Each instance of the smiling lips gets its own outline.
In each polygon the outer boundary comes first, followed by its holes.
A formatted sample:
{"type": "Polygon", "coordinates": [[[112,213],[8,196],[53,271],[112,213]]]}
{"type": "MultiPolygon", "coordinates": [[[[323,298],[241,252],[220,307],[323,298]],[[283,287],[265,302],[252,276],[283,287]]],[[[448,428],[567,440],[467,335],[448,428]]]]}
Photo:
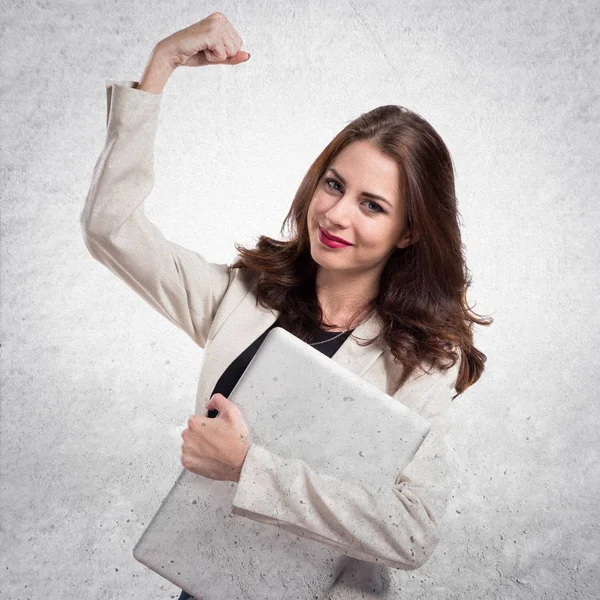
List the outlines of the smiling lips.
{"type": "Polygon", "coordinates": [[[329,247],[338,248],[351,246],[352,245],[341,238],[334,236],[319,226],[319,238],[323,243],[329,247]]]}

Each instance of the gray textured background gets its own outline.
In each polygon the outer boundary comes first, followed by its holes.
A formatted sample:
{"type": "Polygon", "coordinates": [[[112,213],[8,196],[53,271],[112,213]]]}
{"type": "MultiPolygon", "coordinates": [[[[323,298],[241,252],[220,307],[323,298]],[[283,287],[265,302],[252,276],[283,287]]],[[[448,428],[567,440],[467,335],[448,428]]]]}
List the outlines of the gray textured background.
{"type": "Polygon", "coordinates": [[[431,560],[419,571],[393,572],[398,598],[594,598],[598,592],[599,487],[597,378],[599,334],[598,185],[600,5],[596,1],[480,2],[229,2],[2,2],[1,240],[2,341],[0,597],[10,600],[46,598],[176,598],[176,588],[132,559],[133,546],[180,471],[181,433],[191,412],[203,351],[86,253],[78,220],[105,135],[105,79],[139,80],[154,43],[219,9],[232,21],[253,57],[245,65],[178,69],[165,89],[156,146],[156,182],[146,212],[169,238],[219,263],[233,260],[235,241],[251,246],[261,232],[275,236],[307,167],[335,133],[362,112],[386,103],[403,104],[425,117],[442,135],[454,157],[468,265],[475,280],[468,297],[477,312],[495,317],[490,328],[476,328],[476,345],[489,356],[484,377],[456,401],[451,439],[457,486],[448,508],[445,536],[431,560]]]}

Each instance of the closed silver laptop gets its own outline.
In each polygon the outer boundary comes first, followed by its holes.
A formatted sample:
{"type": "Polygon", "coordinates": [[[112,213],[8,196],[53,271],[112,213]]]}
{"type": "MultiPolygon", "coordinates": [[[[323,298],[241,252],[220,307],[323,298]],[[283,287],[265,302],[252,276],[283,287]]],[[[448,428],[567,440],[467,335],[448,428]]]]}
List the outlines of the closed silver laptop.
{"type": "MultiPolygon", "coordinates": [[[[303,460],[317,473],[364,484],[373,489],[392,487],[397,475],[410,461],[429,432],[429,421],[279,326],[268,333],[228,398],[239,407],[254,442],[278,456],[303,460]]],[[[331,586],[347,561],[347,556],[317,541],[290,533],[273,524],[262,523],[230,512],[237,484],[203,477],[184,469],[133,550],[134,558],[200,600],[311,600],[322,597],[331,586]]]]}

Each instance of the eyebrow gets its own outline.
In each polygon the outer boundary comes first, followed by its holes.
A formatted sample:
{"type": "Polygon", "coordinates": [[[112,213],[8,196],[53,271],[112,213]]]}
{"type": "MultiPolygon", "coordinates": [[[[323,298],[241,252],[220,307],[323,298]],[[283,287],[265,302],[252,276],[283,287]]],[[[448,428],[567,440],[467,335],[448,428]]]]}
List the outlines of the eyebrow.
{"type": "MultiPolygon", "coordinates": [[[[363,191],[362,194],[365,198],[366,197],[380,200],[386,203],[393,208],[392,204],[387,199],[383,197],[369,192],[363,191]]],[[[343,184],[347,184],[346,183],[345,179],[340,175],[338,171],[331,167],[329,167],[328,170],[333,172],[340,180],[343,184]]]]}

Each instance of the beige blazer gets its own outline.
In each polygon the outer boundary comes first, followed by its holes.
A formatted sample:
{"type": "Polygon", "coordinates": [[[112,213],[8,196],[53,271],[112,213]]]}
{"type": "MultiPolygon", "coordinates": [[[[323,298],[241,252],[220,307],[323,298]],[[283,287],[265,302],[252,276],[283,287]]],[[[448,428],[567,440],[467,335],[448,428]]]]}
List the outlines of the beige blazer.
{"type": "MultiPolygon", "coordinates": [[[[404,570],[417,569],[430,558],[436,547],[450,489],[445,436],[459,363],[447,371],[416,372],[394,397],[429,420],[432,429],[412,461],[385,489],[369,489],[361,484],[320,474],[304,461],[277,455],[254,443],[247,454],[231,509],[236,515],[281,528],[329,546],[348,556],[346,566],[322,600],[357,600],[370,597],[400,598],[393,577],[401,584],[404,570]]],[[[136,89],[135,81],[106,80],[107,102],[107,128],[105,144],[94,168],[92,180],[81,216],[83,238],[90,253],[165,317],[191,337],[205,352],[196,398],[196,413],[206,415],[205,405],[218,379],[232,361],[276,320],[278,312],[256,305],[253,281],[237,270],[228,274],[227,265],[208,262],[203,256],[166,239],[144,213],[144,202],[154,186],[154,146],[162,96],[136,89]]],[[[377,342],[362,349],[351,335],[331,359],[390,394],[400,371],[387,347],[377,342]]],[[[376,315],[356,327],[354,335],[361,339],[372,338],[379,329],[376,315]]],[[[339,417],[343,435],[343,414],[339,417]]]]}

